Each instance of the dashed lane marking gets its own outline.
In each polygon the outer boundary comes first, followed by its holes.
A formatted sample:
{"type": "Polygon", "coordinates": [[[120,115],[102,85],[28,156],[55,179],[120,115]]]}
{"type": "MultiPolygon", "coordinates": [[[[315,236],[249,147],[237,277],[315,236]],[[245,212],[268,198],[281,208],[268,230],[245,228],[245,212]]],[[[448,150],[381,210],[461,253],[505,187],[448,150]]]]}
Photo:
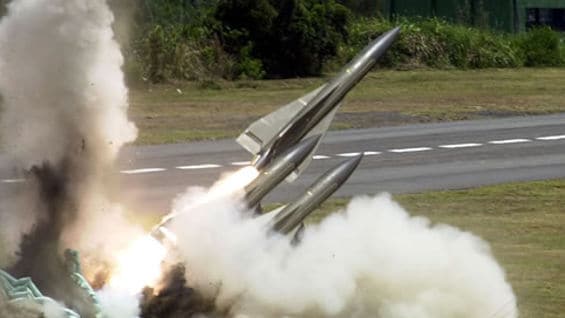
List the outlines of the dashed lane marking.
{"type": "Polygon", "coordinates": [[[432,150],[432,148],[430,147],[415,147],[417,148],[412,148],[394,149],[390,149],[387,151],[394,153],[405,153],[416,152],[420,152],[432,150]]]}
{"type": "Polygon", "coordinates": [[[351,153],[343,153],[337,154],[337,156],[342,157],[355,157],[361,154],[359,153],[361,152],[353,152],[351,153]]]}
{"type": "Polygon", "coordinates": [[[510,144],[523,143],[530,142],[533,140],[527,139],[509,139],[505,140],[497,140],[487,142],[490,144],[499,145],[506,144],[510,144]]]}
{"type": "Polygon", "coordinates": [[[460,144],[454,144],[442,145],[438,146],[439,148],[450,149],[468,148],[473,147],[479,147],[484,145],[480,143],[462,143],[460,144]]]}
{"type": "Polygon", "coordinates": [[[236,166],[248,166],[252,163],[249,161],[239,161],[237,162],[232,162],[231,165],[236,166]]]}
{"type": "Polygon", "coordinates": [[[121,171],[121,173],[126,174],[140,174],[147,173],[162,172],[167,170],[168,169],[160,168],[144,168],[142,169],[124,170],[121,171]]]}
{"type": "Polygon", "coordinates": [[[362,153],[365,155],[363,156],[372,156],[381,154],[381,152],[373,151],[366,151],[362,153]]]}
{"type": "Polygon", "coordinates": [[[176,167],[177,169],[184,170],[191,170],[208,169],[219,168],[223,166],[216,164],[202,164],[200,165],[196,165],[180,166],[176,167]]]}
{"type": "MultiPolygon", "coordinates": [[[[139,174],[161,172],[168,170],[165,168],[141,168],[143,169],[122,170],[121,173],[130,175],[139,174]]],[[[212,169],[224,167],[222,165],[216,164],[202,164],[198,165],[177,166],[176,169],[185,170],[212,169]]],[[[477,147],[483,146],[483,143],[461,143],[459,144],[448,144],[436,146],[439,148],[448,149],[453,149],[477,147]]],[[[531,142],[534,140],[521,138],[517,139],[493,140],[488,142],[488,144],[497,145],[524,143],[531,142]]],[[[389,149],[388,152],[395,153],[407,153],[429,151],[434,149],[430,147],[415,147],[413,148],[409,148],[389,149]]],[[[544,141],[565,140],[565,135],[553,135],[551,136],[543,136],[535,138],[535,140],[544,141]]],[[[25,179],[13,178],[15,179],[1,179],[0,182],[5,184],[20,183],[25,182],[25,179]]],[[[360,155],[362,152],[353,152],[349,153],[342,153],[336,154],[336,156],[343,157],[354,157],[360,155]]],[[[231,166],[248,166],[252,163],[249,161],[239,161],[235,162],[231,162],[231,166]]],[[[332,156],[326,155],[315,155],[312,158],[316,160],[332,159],[332,156]]],[[[382,154],[382,152],[376,151],[366,151],[362,153],[366,156],[372,156],[382,154]]]]}
{"type": "Polygon", "coordinates": [[[20,183],[25,182],[25,179],[4,179],[0,181],[3,183],[8,183],[6,184],[16,183],[20,183]]]}
{"type": "Polygon", "coordinates": [[[553,136],[545,136],[536,138],[537,140],[546,141],[560,140],[565,139],[565,135],[557,135],[553,136]]]}

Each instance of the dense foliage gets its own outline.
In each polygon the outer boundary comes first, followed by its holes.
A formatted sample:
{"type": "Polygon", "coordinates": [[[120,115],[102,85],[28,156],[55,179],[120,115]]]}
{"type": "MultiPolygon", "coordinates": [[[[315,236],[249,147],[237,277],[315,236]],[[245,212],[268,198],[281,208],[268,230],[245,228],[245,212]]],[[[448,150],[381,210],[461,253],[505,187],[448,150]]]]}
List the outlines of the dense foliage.
{"type": "Polygon", "coordinates": [[[362,47],[369,40],[398,24],[402,25],[402,33],[400,38],[382,60],[381,64],[390,67],[445,67],[468,68],[506,67],[517,67],[523,64],[520,58],[519,49],[514,43],[512,37],[485,30],[473,28],[461,25],[456,25],[435,19],[428,19],[416,21],[408,20],[401,20],[393,22],[380,19],[361,19],[352,24],[350,28],[351,32],[350,40],[345,49],[345,58],[352,56],[354,52],[362,47]]]}
{"type": "Polygon", "coordinates": [[[431,67],[436,68],[472,68],[538,66],[554,66],[563,64],[565,49],[559,34],[546,28],[536,29],[524,34],[512,35],[450,23],[437,19],[412,19],[400,18],[395,21],[374,17],[361,17],[359,13],[372,2],[356,0],[144,0],[140,8],[138,0],[134,16],[135,32],[127,47],[126,70],[130,79],[145,78],[153,82],[183,79],[207,82],[219,78],[232,79],[245,78],[315,76],[326,70],[331,71],[348,60],[372,39],[397,25],[402,27],[401,38],[380,62],[381,66],[397,68],[431,67]],[[352,14],[348,7],[357,10],[357,14],[352,14]]]}
{"type": "Polygon", "coordinates": [[[565,49],[565,45],[561,45],[559,35],[548,28],[538,28],[532,30],[529,32],[524,34],[518,38],[519,47],[520,47],[523,60],[525,66],[555,66],[561,64],[565,58],[565,55],[562,55],[562,50],[565,49]]]}
{"type": "Polygon", "coordinates": [[[219,30],[224,46],[230,54],[234,54],[244,61],[252,59],[259,60],[258,65],[262,64],[268,75],[285,77],[298,76],[319,75],[324,61],[336,54],[338,45],[344,41],[349,17],[347,9],[331,0],[327,1],[323,0],[221,0],[218,5],[215,16],[216,20],[221,23],[219,30]]]}
{"type": "Polygon", "coordinates": [[[380,64],[384,66],[402,68],[424,67],[447,68],[451,67],[465,69],[488,68],[501,68],[527,66],[558,66],[563,64],[565,57],[561,55],[560,48],[564,46],[561,42],[559,34],[547,28],[538,28],[523,34],[505,34],[486,29],[481,29],[449,23],[438,19],[424,19],[418,20],[400,19],[393,22],[381,19],[373,18],[369,19],[358,19],[349,26],[350,35],[349,40],[340,51],[342,60],[348,60],[371,39],[399,24],[402,28],[401,37],[383,58],[380,64]]]}

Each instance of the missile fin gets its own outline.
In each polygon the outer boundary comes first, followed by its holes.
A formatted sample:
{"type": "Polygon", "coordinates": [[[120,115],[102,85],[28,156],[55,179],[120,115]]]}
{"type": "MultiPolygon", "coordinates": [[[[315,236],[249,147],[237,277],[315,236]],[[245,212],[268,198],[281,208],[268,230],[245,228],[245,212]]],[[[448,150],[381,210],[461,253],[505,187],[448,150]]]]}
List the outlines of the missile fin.
{"type": "Polygon", "coordinates": [[[287,124],[291,121],[293,117],[301,111],[306,105],[312,99],[323,89],[325,84],[292,102],[263,117],[251,124],[236,140],[239,144],[252,154],[256,154],[260,152],[264,146],[270,142],[283,128],[287,124]]]}

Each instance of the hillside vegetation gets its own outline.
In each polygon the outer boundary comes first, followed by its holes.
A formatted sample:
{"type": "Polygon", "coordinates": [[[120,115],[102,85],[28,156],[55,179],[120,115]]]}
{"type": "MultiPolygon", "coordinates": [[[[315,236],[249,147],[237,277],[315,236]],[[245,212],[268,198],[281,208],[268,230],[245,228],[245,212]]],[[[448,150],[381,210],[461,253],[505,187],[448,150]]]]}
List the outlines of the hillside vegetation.
{"type": "Polygon", "coordinates": [[[397,69],[430,68],[449,69],[511,68],[519,67],[560,66],[564,64],[565,47],[558,33],[546,28],[534,29],[524,34],[507,34],[491,30],[450,23],[439,19],[399,18],[393,21],[376,17],[364,17],[353,14],[351,9],[339,3],[345,3],[352,7],[351,1],[293,0],[231,0],[197,1],[145,0],[143,5],[135,1],[114,1],[114,5],[119,21],[124,19],[134,26],[130,36],[121,38],[126,54],[126,71],[130,84],[145,81],[156,83],[184,80],[211,82],[218,80],[309,77],[333,71],[346,62],[372,39],[395,26],[402,26],[401,38],[380,62],[381,66],[397,69]]]}

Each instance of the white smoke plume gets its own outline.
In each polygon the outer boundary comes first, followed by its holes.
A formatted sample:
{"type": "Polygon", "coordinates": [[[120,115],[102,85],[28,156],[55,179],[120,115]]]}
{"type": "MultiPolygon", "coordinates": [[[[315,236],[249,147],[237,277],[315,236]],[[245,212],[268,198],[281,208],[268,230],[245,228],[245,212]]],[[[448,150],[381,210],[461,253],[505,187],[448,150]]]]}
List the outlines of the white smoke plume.
{"type": "MultiPolygon", "coordinates": [[[[76,225],[66,229],[63,238],[67,244],[92,250],[105,244],[99,240],[108,235],[97,235],[100,230],[110,234],[108,226],[115,227],[122,223],[119,208],[109,203],[105,179],[121,146],[135,139],[137,133],[134,124],[128,121],[126,113],[128,105],[127,90],[121,69],[123,58],[112,31],[113,16],[105,0],[15,0],[8,6],[8,15],[0,21],[0,94],[2,98],[1,134],[3,151],[13,158],[13,163],[17,168],[26,170],[44,163],[71,166],[73,177],[66,181],[73,184],[73,191],[78,194],[76,225]]],[[[38,218],[43,217],[34,204],[38,205],[35,190],[31,189],[15,196],[8,202],[3,202],[0,217],[2,228],[10,230],[9,238],[12,243],[8,252],[13,252],[19,244],[18,236],[29,231],[38,218]]]]}
{"type": "Polygon", "coordinates": [[[447,317],[510,318],[517,317],[516,299],[502,269],[493,258],[487,243],[476,236],[447,225],[433,225],[424,217],[412,217],[386,194],[373,197],[359,197],[352,200],[346,209],[326,218],[321,224],[308,227],[301,243],[297,246],[291,245],[288,238],[278,235],[268,235],[262,223],[248,217],[249,213],[239,208],[244,205],[234,199],[224,198],[196,206],[192,203],[209,194],[205,189],[192,189],[175,203],[175,212],[180,213],[170,226],[177,236],[180,256],[187,266],[187,279],[189,284],[216,300],[219,312],[227,311],[234,317],[328,317],[435,318],[447,317]]]}
{"type": "Polygon", "coordinates": [[[122,145],[136,138],[135,126],[126,118],[127,102],[127,92],[121,69],[123,58],[112,31],[113,16],[104,0],[16,0],[9,5],[9,15],[2,20],[0,26],[0,90],[4,99],[4,108],[2,118],[2,129],[3,145],[8,153],[12,154],[25,168],[45,161],[57,162],[68,156],[68,147],[80,149],[82,141],[97,150],[96,155],[101,162],[111,162],[122,145]]]}
{"type": "Polygon", "coordinates": [[[46,302],[42,307],[42,314],[47,318],[67,318],[68,316],[65,312],[63,306],[55,302],[46,302]]]}
{"type": "Polygon", "coordinates": [[[100,303],[102,310],[105,314],[105,318],[135,318],[139,316],[140,312],[139,305],[140,295],[135,295],[107,287],[98,293],[100,303]]]}
{"type": "MultiPolygon", "coordinates": [[[[81,301],[85,296],[70,290],[74,287],[64,266],[62,253],[65,248],[80,250],[86,275],[112,264],[118,252],[126,247],[132,238],[143,234],[141,229],[131,225],[126,219],[120,205],[114,202],[116,189],[113,185],[114,161],[121,147],[136,138],[137,132],[134,124],[127,119],[128,95],[122,71],[123,58],[112,29],[114,17],[105,0],[13,0],[8,7],[8,13],[0,22],[0,92],[2,108],[0,131],[3,152],[11,158],[2,171],[12,169],[25,172],[26,182],[12,188],[4,187],[0,190],[7,199],[0,202],[0,239],[3,249],[0,253],[0,266],[12,265],[11,271],[17,276],[31,276],[42,292],[87,316],[92,314],[91,304],[81,301]]],[[[133,306],[137,306],[137,300],[133,299],[133,306]]]]}
{"type": "Polygon", "coordinates": [[[65,318],[67,317],[61,305],[55,302],[48,301],[43,304],[42,305],[30,300],[21,300],[16,303],[10,302],[6,299],[4,294],[0,290],[0,317],[13,318],[35,318],[39,317],[50,318],[65,318]]]}

